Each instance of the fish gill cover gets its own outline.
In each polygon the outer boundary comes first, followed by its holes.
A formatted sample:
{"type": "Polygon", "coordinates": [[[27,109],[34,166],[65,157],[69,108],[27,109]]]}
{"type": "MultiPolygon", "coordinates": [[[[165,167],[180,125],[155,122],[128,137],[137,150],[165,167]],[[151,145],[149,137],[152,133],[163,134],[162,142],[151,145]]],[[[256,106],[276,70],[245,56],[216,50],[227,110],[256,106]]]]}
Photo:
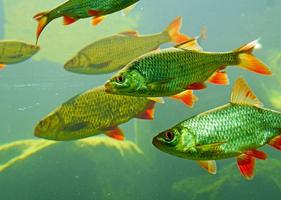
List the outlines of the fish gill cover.
{"type": "MultiPolygon", "coordinates": [[[[91,25],[91,19],[84,19],[70,26],[64,26],[61,18],[54,20],[44,32],[42,37],[39,42],[39,46],[41,47],[41,52],[33,58],[36,60],[46,60],[63,64],[67,59],[75,54],[77,50],[94,41],[108,35],[138,28],[139,14],[132,14],[131,17],[122,16],[119,12],[110,16],[107,16],[107,20],[98,26],[95,27],[91,25]],[[79,39],[72,40],[78,35],[80,35],[79,39]]],[[[4,25],[4,38],[12,38],[18,40],[33,42],[35,43],[35,35],[34,31],[37,24],[32,18],[34,14],[47,9],[51,9],[58,5],[59,1],[55,0],[42,1],[34,0],[23,0],[15,2],[10,0],[3,0],[3,7],[0,1],[0,8],[4,7],[4,19],[6,23],[4,25]],[[20,27],[19,25],[25,25],[20,27]]],[[[0,13],[0,20],[1,18],[1,12],[0,13]]],[[[0,32],[0,37],[1,35],[1,27],[0,32]]]]}

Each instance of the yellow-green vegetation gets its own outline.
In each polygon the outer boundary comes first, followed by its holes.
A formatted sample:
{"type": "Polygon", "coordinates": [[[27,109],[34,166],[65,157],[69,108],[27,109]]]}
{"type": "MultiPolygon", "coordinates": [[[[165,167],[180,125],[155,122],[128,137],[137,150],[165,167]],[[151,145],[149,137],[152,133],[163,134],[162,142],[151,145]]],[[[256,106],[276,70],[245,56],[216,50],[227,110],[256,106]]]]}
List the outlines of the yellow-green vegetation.
{"type": "MultiPolygon", "coordinates": [[[[9,168],[13,166],[20,161],[25,160],[32,156],[33,156],[41,151],[46,149],[56,144],[58,145],[62,143],[52,141],[44,140],[19,140],[21,141],[16,141],[6,144],[0,146],[0,172],[2,172],[9,168]],[[12,155],[12,157],[7,157],[12,155]]],[[[107,148],[115,150],[120,153],[121,157],[125,156],[125,152],[133,152],[139,154],[143,153],[141,149],[134,143],[130,141],[118,141],[110,138],[100,137],[93,138],[89,138],[72,142],[67,144],[71,145],[75,145],[76,149],[95,149],[96,147],[103,146],[107,148]]]]}
{"type": "MultiPolygon", "coordinates": [[[[207,196],[209,200],[221,199],[221,195],[225,189],[235,189],[239,190],[244,182],[243,183],[243,178],[239,173],[234,164],[231,165],[222,170],[219,175],[213,176],[208,174],[200,176],[193,177],[189,177],[173,184],[172,188],[174,192],[183,194],[189,199],[197,200],[198,199],[205,199],[207,196]]],[[[264,182],[269,183],[272,188],[276,188],[281,191],[281,176],[280,172],[281,165],[281,161],[273,159],[266,160],[268,161],[259,162],[257,167],[256,174],[256,178],[262,178],[264,182]]]]}
{"type": "MultiPolygon", "coordinates": [[[[65,26],[62,23],[62,19],[58,19],[48,25],[48,27],[43,32],[39,42],[41,49],[40,53],[33,58],[36,60],[46,60],[62,64],[76,53],[80,49],[96,40],[109,35],[137,28],[139,19],[138,14],[137,15],[133,13],[128,16],[122,16],[120,12],[109,16],[108,15],[106,20],[100,25],[95,27],[91,25],[91,18],[80,20],[73,25],[65,26]]],[[[37,23],[32,17],[37,13],[43,10],[48,10],[56,6],[59,1],[57,0],[40,1],[36,0],[23,0],[15,2],[10,0],[3,0],[4,16],[5,20],[4,29],[5,33],[4,39],[22,40],[35,43],[37,23]]]]}

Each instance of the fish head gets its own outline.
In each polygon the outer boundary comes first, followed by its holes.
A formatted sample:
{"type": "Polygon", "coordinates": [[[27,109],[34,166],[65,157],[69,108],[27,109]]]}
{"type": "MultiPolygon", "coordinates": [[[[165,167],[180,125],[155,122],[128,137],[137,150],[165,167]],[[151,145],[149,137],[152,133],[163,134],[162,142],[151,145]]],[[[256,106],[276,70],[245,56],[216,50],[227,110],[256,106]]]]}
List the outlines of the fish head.
{"type": "Polygon", "coordinates": [[[188,129],[188,128],[178,125],[174,127],[158,134],[157,136],[153,138],[153,142],[152,142],[155,147],[164,152],[170,154],[180,157],[188,157],[188,155],[192,153],[192,148],[194,143],[194,139],[193,135],[188,129]]]}
{"type": "Polygon", "coordinates": [[[76,56],[75,56],[69,60],[64,64],[64,69],[71,72],[75,72],[75,73],[82,70],[83,68],[82,62],[83,63],[85,62],[85,58],[83,56],[79,55],[78,55],[76,56]]]}
{"type": "Polygon", "coordinates": [[[57,140],[58,137],[60,133],[63,129],[64,127],[64,123],[62,119],[59,114],[60,113],[54,112],[53,112],[39,122],[36,126],[34,131],[34,135],[37,137],[52,140],[57,140]]]}
{"type": "Polygon", "coordinates": [[[139,96],[137,95],[143,96],[148,92],[145,81],[145,78],[136,70],[130,70],[132,71],[126,70],[122,70],[120,73],[114,76],[108,81],[106,82],[105,86],[105,90],[107,93],[123,95],[134,96],[139,96]]]}

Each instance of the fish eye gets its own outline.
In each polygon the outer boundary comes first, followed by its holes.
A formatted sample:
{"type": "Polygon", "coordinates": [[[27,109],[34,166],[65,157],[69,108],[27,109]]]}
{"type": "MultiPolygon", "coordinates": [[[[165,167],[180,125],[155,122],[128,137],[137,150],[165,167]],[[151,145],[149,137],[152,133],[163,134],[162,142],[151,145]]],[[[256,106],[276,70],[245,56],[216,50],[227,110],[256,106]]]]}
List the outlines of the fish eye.
{"type": "Polygon", "coordinates": [[[173,140],[175,136],[173,132],[172,131],[168,131],[164,133],[164,138],[165,140],[170,142],[171,141],[173,140]]]}
{"type": "Polygon", "coordinates": [[[119,83],[123,83],[125,80],[126,79],[122,76],[117,76],[115,79],[116,82],[119,83]]]}

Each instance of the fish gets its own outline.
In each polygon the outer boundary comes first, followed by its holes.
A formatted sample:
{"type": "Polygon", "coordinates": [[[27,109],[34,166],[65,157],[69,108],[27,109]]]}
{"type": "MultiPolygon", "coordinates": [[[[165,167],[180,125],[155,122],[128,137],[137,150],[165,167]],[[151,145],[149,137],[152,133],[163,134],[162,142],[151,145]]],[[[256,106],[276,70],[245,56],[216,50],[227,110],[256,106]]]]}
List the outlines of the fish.
{"type": "Polygon", "coordinates": [[[97,25],[102,22],[105,16],[119,11],[128,8],[138,2],[140,0],[102,0],[104,1],[96,0],[68,0],[53,9],[36,14],[33,18],[38,21],[36,36],[36,45],[42,32],[49,23],[55,19],[63,17],[63,21],[64,25],[69,25],[75,22],[80,19],[85,18],[93,17],[92,24],[97,25]]]}
{"type": "Polygon", "coordinates": [[[40,47],[36,45],[30,44],[20,41],[15,41],[3,40],[1,41],[0,42],[0,69],[3,69],[5,66],[6,65],[19,63],[25,61],[35,55],[40,49],[40,47]]]}
{"type": "Polygon", "coordinates": [[[144,97],[171,97],[181,101],[191,108],[198,99],[193,93],[193,90],[201,90],[206,88],[206,81],[218,85],[229,85],[229,80],[225,70],[227,66],[235,65],[253,72],[264,75],[271,75],[272,73],[264,63],[256,58],[253,54],[254,49],[262,47],[258,40],[249,43],[233,51],[221,53],[206,52],[202,50],[196,39],[192,40],[176,46],[176,47],[148,53],[134,60],[105,83],[106,92],[113,94],[144,97]]]}
{"type": "Polygon", "coordinates": [[[75,96],[60,106],[37,123],[34,130],[34,135],[41,138],[58,141],[68,141],[80,139],[97,135],[104,134],[112,138],[119,140],[124,140],[125,138],[123,131],[119,127],[119,125],[125,123],[134,118],[149,120],[154,120],[154,109],[156,102],[145,98],[132,97],[107,94],[104,89],[104,87],[97,87],[75,96]]]}
{"type": "Polygon", "coordinates": [[[121,69],[127,65],[131,61],[139,57],[144,54],[158,49],[161,44],[172,42],[179,44],[192,39],[192,38],[184,35],[179,32],[182,22],[182,17],[178,17],[161,33],[150,35],[139,35],[137,31],[134,30],[128,31],[104,38],[93,43],[87,46],[81,50],[72,58],[66,62],[64,66],[65,70],[76,73],[85,74],[101,74],[110,73],[121,69]]]}
{"type": "Polygon", "coordinates": [[[264,108],[262,103],[256,96],[244,78],[239,78],[234,85],[231,97],[231,102],[225,105],[203,113],[194,116],[159,134],[153,138],[153,145],[160,150],[166,153],[179,157],[196,161],[211,174],[216,174],[217,170],[216,164],[216,160],[228,159],[233,158],[237,158],[237,164],[241,173],[245,178],[250,180],[254,177],[255,161],[257,159],[266,160],[267,154],[258,149],[268,144],[278,150],[281,150],[281,112],[276,111],[264,108]]]}

